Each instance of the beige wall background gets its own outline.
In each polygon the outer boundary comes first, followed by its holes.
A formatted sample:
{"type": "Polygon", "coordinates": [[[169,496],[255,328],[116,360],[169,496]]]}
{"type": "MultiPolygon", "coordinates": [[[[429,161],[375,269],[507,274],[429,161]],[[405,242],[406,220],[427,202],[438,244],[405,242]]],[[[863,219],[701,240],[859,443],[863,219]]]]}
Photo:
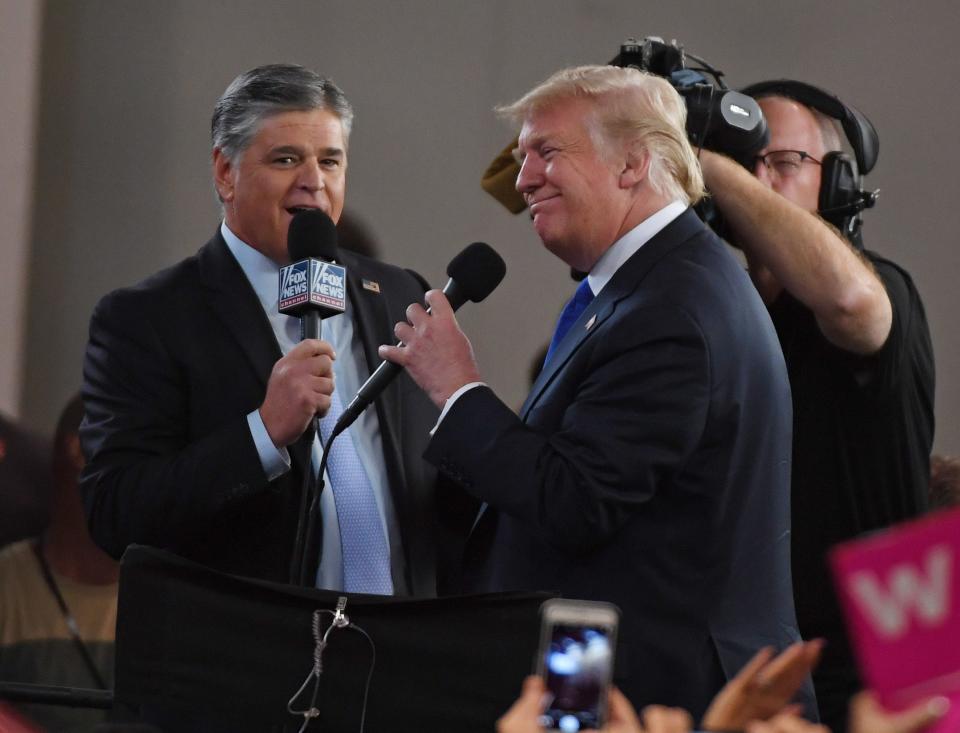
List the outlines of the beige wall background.
{"type": "MultiPolygon", "coordinates": [[[[868,183],[883,190],[878,207],[867,214],[867,245],[897,260],[913,274],[926,303],[937,356],[937,450],[960,452],[956,276],[960,270],[956,124],[960,111],[956,86],[960,63],[955,47],[959,11],[951,0],[931,0],[912,5],[894,1],[674,0],[668,3],[609,0],[442,0],[256,1],[46,0],[38,56],[23,49],[12,62],[19,79],[38,79],[39,114],[32,130],[34,178],[4,175],[4,194],[29,197],[29,276],[18,262],[18,234],[4,239],[1,290],[19,292],[27,316],[22,322],[4,301],[4,340],[24,324],[23,348],[3,342],[0,400],[8,382],[18,394],[18,410],[32,426],[48,430],[69,393],[78,387],[88,317],[98,297],[192,253],[212,234],[219,220],[209,180],[209,116],[214,101],[237,72],[263,63],[292,60],[332,76],[355,104],[357,118],[349,160],[348,208],[366,218],[384,245],[386,259],[414,268],[438,286],[449,258],[472,240],[489,241],[508,261],[508,279],[483,305],[465,307],[461,321],[473,341],[485,377],[511,405],[522,402],[530,356],[548,337],[557,312],[572,289],[564,267],[543,250],[524,217],[513,217],[478,189],[479,174],[511,135],[490,113],[496,103],[510,101],[562,65],[607,62],[626,35],[673,37],[726,72],[732,86],[779,76],[800,78],[828,88],[869,115],[881,134],[881,154],[868,183]]],[[[30,137],[4,126],[3,159],[30,137]]],[[[6,0],[0,0],[3,60],[7,54],[6,0]]],[[[5,231],[25,226],[1,208],[5,231]]],[[[20,26],[29,35],[33,2],[27,8],[20,26]]],[[[31,119],[23,108],[16,117],[21,125],[31,119]]],[[[6,93],[4,105],[24,106],[6,93]]]]}

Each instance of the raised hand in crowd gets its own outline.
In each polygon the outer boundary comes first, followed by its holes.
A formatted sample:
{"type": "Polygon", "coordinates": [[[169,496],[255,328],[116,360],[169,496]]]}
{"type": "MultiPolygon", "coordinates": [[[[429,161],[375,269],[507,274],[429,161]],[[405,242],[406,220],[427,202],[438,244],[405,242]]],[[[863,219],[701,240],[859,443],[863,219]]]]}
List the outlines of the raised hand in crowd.
{"type": "Polygon", "coordinates": [[[823,646],[821,639],[808,642],[797,642],[775,657],[772,647],[762,648],[721,690],[712,701],[702,721],[702,729],[720,731],[742,730],[748,722],[766,720],[782,712],[803,712],[786,708],[819,659],[823,646]]]}

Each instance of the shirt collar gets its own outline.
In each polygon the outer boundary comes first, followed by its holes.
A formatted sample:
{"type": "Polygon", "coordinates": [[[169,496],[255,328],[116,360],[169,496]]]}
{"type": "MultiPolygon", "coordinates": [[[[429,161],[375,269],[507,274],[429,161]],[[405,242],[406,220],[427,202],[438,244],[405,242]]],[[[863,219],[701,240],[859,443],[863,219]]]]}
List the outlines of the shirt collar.
{"type": "Polygon", "coordinates": [[[278,287],[278,278],[279,266],[272,260],[237,237],[229,228],[224,221],[221,225],[221,234],[228,248],[240,266],[254,290],[266,313],[276,312],[279,292],[278,287]]]}
{"type": "Polygon", "coordinates": [[[650,216],[628,232],[607,249],[589,273],[588,280],[591,290],[595,295],[599,294],[620,267],[647,242],[687,209],[688,204],[680,200],[675,200],[650,216]]]}

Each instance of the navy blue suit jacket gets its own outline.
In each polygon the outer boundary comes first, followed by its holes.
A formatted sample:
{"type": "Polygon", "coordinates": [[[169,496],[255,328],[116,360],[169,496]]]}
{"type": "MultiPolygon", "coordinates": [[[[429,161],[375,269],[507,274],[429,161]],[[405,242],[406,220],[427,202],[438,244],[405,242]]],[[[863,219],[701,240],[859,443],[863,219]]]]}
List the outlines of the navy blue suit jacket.
{"type": "Polygon", "coordinates": [[[797,639],[790,575],[790,516],[791,400],[784,359],[767,311],[746,274],[719,239],[689,209],[650,240],[622,266],[571,329],[535,383],[519,418],[487,388],[474,388],[456,402],[432,438],[426,457],[486,504],[467,543],[463,590],[481,591],[532,589],[560,591],[566,597],[611,601],[622,610],[617,682],[636,705],[655,703],[683,706],[699,717],[718,688],[763,644],[783,647],[797,639]]]}
{"type": "MultiPolygon", "coordinates": [[[[304,467],[309,465],[309,447],[303,439],[291,446],[292,470],[272,481],[267,481],[245,417],[262,403],[271,370],[281,353],[268,319],[249,282],[218,232],[197,254],[137,285],[105,295],[93,313],[84,366],[83,394],[87,413],[80,435],[89,461],[81,479],[92,537],[115,558],[132,542],[157,546],[226,572],[286,583],[298,517],[304,467]]],[[[436,595],[437,535],[435,472],[421,459],[437,410],[405,374],[376,400],[388,479],[405,552],[392,560],[396,592],[425,596],[436,595]]],[[[348,289],[357,337],[362,340],[369,370],[378,366],[377,345],[394,341],[393,328],[411,302],[422,300],[425,283],[410,272],[347,252],[340,253],[348,272],[348,289]],[[379,291],[362,287],[361,278],[379,283],[379,291]]],[[[306,555],[315,561],[319,558],[319,537],[306,555]]]]}

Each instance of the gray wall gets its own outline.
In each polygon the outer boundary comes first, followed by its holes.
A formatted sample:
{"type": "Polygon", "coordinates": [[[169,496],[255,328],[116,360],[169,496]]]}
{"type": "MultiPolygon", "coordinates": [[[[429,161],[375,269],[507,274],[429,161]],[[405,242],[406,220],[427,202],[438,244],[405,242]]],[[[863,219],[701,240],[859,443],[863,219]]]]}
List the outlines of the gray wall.
{"type": "Polygon", "coordinates": [[[954,2],[782,2],[751,0],[655,3],[597,0],[386,1],[174,2],[49,0],[43,33],[42,83],[22,413],[35,427],[49,427],[67,394],[78,385],[87,318],[98,297],[193,252],[214,230],[219,218],[209,183],[208,119],[214,99],[240,70],[279,60],[301,62],[335,78],[358,110],[350,157],[348,207],[365,217],[383,240],[388,260],[416,268],[434,283],[442,284],[444,263],[466,243],[480,238],[493,244],[509,263],[506,283],[481,306],[466,308],[462,319],[488,381],[512,405],[523,400],[529,356],[548,335],[559,308],[572,287],[561,264],[543,250],[524,217],[511,217],[477,187],[481,171],[511,135],[490,114],[493,104],[511,100],[561,65],[608,61],[625,35],[673,37],[726,71],[733,85],[776,76],[797,77],[821,84],[868,113],[880,131],[883,148],[870,184],[884,189],[879,207],[867,215],[868,245],[893,257],[913,273],[926,301],[938,358],[938,449],[951,453],[960,450],[958,423],[960,336],[955,328],[958,218],[957,143],[954,126],[960,112],[955,86],[960,64],[953,42],[959,26],[954,2]]]}
{"type": "Polygon", "coordinates": [[[0,106],[0,205],[0,324],[0,412],[16,417],[19,411],[23,369],[24,319],[27,296],[27,278],[30,248],[30,226],[32,206],[33,146],[36,107],[41,14],[40,0],[0,0],[0,106]]]}

